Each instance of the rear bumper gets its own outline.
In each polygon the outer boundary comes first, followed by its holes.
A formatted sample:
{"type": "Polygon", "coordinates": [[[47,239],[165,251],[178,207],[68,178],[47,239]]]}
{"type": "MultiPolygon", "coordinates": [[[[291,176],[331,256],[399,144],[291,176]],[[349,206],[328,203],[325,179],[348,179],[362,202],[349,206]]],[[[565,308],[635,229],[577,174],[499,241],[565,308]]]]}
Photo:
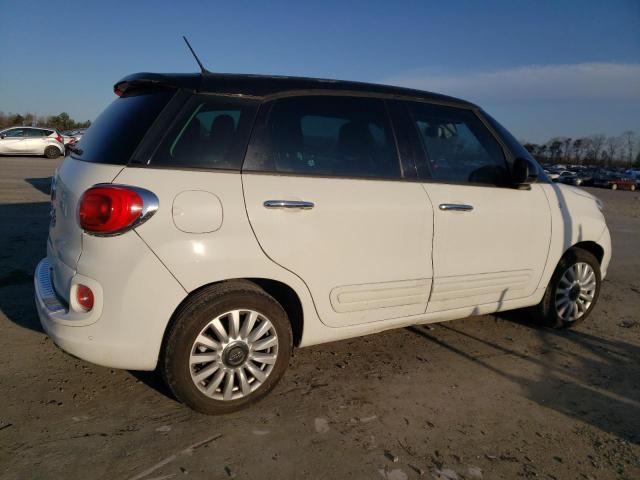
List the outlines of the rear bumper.
{"type": "MultiPolygon", "coordinates": [[[[187,294],[150,251],[138,250],[139,263],[134,266],[134,262],[110,262],[112,268],[119,270],[117,275],[111,274],[106,264],[84,266],[83,275],[76,273],[71,281],[71,293],[78,282],[87,285],[94,291],[94,309],[90,312],[75,311],[73,299],[70,306],[58,297],[52,283],[51,269],[47,257],[38,264],[34,277],[35,301],[40,321],[46,333],[60,348],[79,358],[101,366],[132,370],[153,370],[156,366],[166,326],[175,309],[187,294]]],[[[140,241],[135,234],[130,234],[128,242],[140,241]]]]}
{"type": "MultiPolygon", "coordinates": [[[[34,277],[35,297],[36,306],[42,327],[55,344],[70,354],[95,364],[116,368],[135,369],[153,369],[156,363],[143,359],[139,352],[132,352],[130,348],[115,344],[103,335],[99,335],[99,329],[92,328],[93,321],[89,321],[80,314],[76,313],[58,297],[53,287],[50,267],[47,257],[38,263],[34,277]]],[[[95,298],[103,298],[101,294],[95,298]]]]}

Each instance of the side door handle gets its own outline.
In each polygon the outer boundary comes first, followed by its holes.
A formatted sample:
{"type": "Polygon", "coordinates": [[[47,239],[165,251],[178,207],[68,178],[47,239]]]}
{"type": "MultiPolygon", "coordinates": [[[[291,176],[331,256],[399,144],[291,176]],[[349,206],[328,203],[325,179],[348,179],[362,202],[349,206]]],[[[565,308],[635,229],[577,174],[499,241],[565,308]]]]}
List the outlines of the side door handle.
{"type": "Polygon", "coordinates": [[[315,204],[313,202],[293,200],[266,200],[263,204],[264,207],[268,209],[295,209],[308,210],[314,208],[315,204]]]}
{"type": "Polygon", "coordinates": [[[460,204],[444,203],[439,205],[439,209],[443,211],[470,211],[474,210],[472,205],[464,204],[460,204]]]}

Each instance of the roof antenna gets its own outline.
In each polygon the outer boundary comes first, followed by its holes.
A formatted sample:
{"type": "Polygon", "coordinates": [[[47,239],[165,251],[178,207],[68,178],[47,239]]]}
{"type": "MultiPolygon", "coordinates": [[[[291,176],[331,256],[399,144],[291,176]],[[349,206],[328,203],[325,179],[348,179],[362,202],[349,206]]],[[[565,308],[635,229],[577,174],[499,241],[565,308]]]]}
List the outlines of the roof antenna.
{"type": "Polygon", "coordinates": [[[195,59],[199,66],[201,71],[201,74],[210,73],[203,65],[202,63],[191,46],[189,42],[186,37],[186,36],[183,35],[182,37],[184,40],[187,46],[195,59]]]}

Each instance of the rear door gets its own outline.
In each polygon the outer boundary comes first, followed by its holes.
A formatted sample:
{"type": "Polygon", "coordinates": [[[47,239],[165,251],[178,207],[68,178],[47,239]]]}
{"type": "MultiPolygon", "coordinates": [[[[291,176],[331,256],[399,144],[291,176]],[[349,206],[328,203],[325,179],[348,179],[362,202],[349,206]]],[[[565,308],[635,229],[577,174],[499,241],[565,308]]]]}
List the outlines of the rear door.
{"type": "Polygon", "coordinates": [[[383,99],[320,95],[283,98],[262,106],[243,169],[243,183],[247,212],[256,236],[265,253],[275,262],[299,276],[308,286],[320,318],[327,325],[338,327],[403,317],[424,313],[431,287],[432,208],[420,183],[406,181],[398,156],[394,136],[383,99]]]}
{"type": "Polygon", "coordinates": [[[504,302],[530,296],[535,292],[546,262],[551,233],[551,221],[548,203],[540,185],[532,184],[529,190],[513,188],[504,149],[495,136],[473,109],[416,102],[406,102],[407,109],[422,151],[422,156],[416,164],[425,189],[434,206],[433,268],[434,280],[428,311],[435,312],[480,305],[498,303],[498,309],[502,308],[504,302]]]}
{"type": "Polygon", "coordinates": [[[43,154],[44,150],[45,140],[44,130],[32,128],[26,128],[26,137],[23,142],[24,148],[24,153],[35,154],[43,154]]]}

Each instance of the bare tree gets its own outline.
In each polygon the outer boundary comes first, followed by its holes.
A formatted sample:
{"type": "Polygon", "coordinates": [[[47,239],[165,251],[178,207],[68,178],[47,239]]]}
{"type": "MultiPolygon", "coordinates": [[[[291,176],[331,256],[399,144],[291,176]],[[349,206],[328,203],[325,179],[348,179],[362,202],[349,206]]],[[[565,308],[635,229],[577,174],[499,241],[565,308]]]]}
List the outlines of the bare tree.
{"type": "Polygon", "coordinates": [[[583,156],[588,146],[588,139],[578,138],[573,141],[572,147],[572,151],[573,157],[575,162],[579,164],[582,162],[583,156]]]}
{"type": "Polygon", "coordinates": [[[560,160],[563,142],[561,138],[551,138],[547,143],[547,148],[549,153],[549,157],[550,161],[556,163],[560,160]]]}
{"type": "Polygon", "coordinates": [[[568,137],[566,137],[562,140],[563,146],[562,144],[563,156],[563,162],[568,163],[570,159],[571,151],[572,139],[568,137]]]}
{"type": "Polygon", "coordinates": [[[627,152],[627,159],[630,166],[633,162],[633,156],[635,140],[635,132],[631,131],[627,131],[620,135],[625,144],[627,152]]]}
{"type": "Polygon", "coordinates": [[[611,136],[606,139],[605,144],[605,152],[610,165],[614,163],[614,162],[618,156],[622,146],[622,141],[621,137],[615,137],[611,136]]]}
{"type": "Polygon", "coordinates": [[[598,162],[606,140],[606,136],[602,134],[595,134],[588,137],[589,141],[589,145],[588,154],[590,160],[594,163],[598,162]]]}

